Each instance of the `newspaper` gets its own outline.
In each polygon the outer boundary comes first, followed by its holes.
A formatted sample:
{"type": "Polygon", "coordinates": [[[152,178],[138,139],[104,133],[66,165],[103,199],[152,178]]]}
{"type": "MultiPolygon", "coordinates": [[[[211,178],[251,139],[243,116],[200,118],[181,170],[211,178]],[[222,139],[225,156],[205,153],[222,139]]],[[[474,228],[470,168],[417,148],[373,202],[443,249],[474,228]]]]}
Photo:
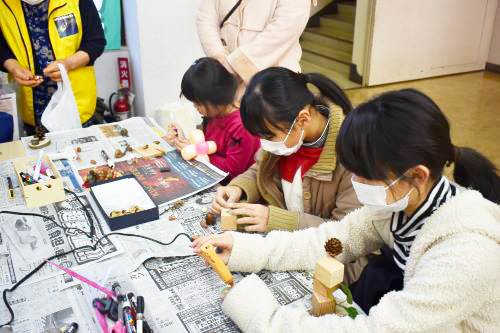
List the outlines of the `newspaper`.
{"type": "MultiPolygon", "coordinates": [[[[2,245],[0,245],[0,249],[5,255],[3,260],[13,267],[8,270],[9,276],[3,274],[1,284],[6,285],[15,283],[31,271],[47,258],[55,254],[61,254],[73,249],[88,245],[93,245],[97,239],[103,236],[104,232],[100,222],[105,220],[99,218],[86,195],[81,195],[80,199],[90,213],[95,229],[95,235],[92,239],[75,229],[68,229],[64,230],[48,219],[39,217],[1,214],[0,219],[2,245]]],[[[53,218],[58,224],[68,228],[76,228],[90,233],[90,222],[79,202],[72,195],[64,201],[33,209],[22,211],[41,214],[53,218]]],[[[70,268],[88,264],[118,255],[124,252],[119,243],[113,240],[104,239],[97,245],[95,250],[89,249],[82,249],[53,260],[58,264],[70,268]]],[[[46,265],[25,283],[33,283],[42,279],[63,273],[51,265],[46,265]]]]}
{"type": "Polygon", "coordinates": [[[24,199],[20,188],[18,184],[18,179],[15,171],[14,166],[12,161],[1,161],[0,164],[0,209],[9,208],[14,208],[17,206],[24,206],[24,199]],[[11,180],[14,191],[14,196],[12,199],[9,194],[8,177],[11,180]]]}
{"type": "MultiPolygon", "coordinates": [[[[78,170],[96,165],[102,165],[106,164],[102,151],[113,161],[123,161],[135,157],[140,157],[136,154],[131,152],[126,153],[124,157],[120,158],[115,158],[115,153],[118,148],[123,152],[128,144],[132,147],[139,145],[144,145],[156,141],[160,141],[160,146],[166,150],[173,150],[161,137],[161,132],[157,129],[153,129],[145,122],[144,118],[134,117],[118,123],[107,124],[103,125],[95,125],[88,128],[47,133],[46,137],[50,139],[50,144],[43,148],[45,153],[53,154],[58,153],[64,153],[69,148],[77,150],[78,157],[77,161],[72,161],[74,168],[78,170]],[[121,129],[126,129],[128,133],[126,137],[121,135],[121,129]]],[[[37,155],[39,151],[30,148],[28,144],[33,137],[23,137],[21,140],[28,155],[37,155]]]]}
{"type": "MultiPolygon", "coordinates": [[[[54,278],[50,278],[42,281],[34,285],[24,285],[20,287],[13,293],[9,293],[7,299],[13,310],[15,315],[15,319],[13,323],[13,330],[17,333],[59,333],[61,328],[73,322],[79,323],[78,332],[85,333],[92,333],[99,332],[99,328],[91,321],[82,308],[84,297],[79,288],[71,289],[61,292],[57,289],[57,285],[54,278]]],[[[10,316],[3,302],[0,302],[0,316],[2,324],[10,316]]]]}
{"type": "MultiPolygon", "coordinates": [[[[157,206],[164,205],[177,201],[214,186],[224,179],[227,174],[215,168],[211,168],[204,164],[197,161],[185,161],[177,150],[173,150],[168,152],[162,157],[152,159],[140,158],[134,160],[133,163],[123,161],[115,163],[114,172],[120,176],[133,174],[144,187],[157,206]]],[[[109,170],[108,165],[78,170],[79,182],[88,186],[84,182],[88,177],[90,171],[105,175],[109,170]]]]}

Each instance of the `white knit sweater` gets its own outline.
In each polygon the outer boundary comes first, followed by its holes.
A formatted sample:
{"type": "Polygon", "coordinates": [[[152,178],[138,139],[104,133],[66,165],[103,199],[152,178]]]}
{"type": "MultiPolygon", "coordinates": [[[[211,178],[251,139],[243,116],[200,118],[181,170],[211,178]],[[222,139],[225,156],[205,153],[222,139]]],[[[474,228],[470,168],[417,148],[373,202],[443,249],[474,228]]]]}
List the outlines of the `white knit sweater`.
{"type": "MultiPolygon", "coordinates": [[[[401,332],[405,333],[420,332],[500,332],[500,206],[486,200],[476,191],[466,190],[445,203],[429,217],[414,241],[406,266],[403,290],[386,294],[376,306],[372,307],[368,316],[358,315],[356,319],[334,315],[312,317],[304,309],[281,307],[265,284],[254,274],[245,278],[230,291],[222,305],[225,313],[245,332],[357,332],[401,332]]],[[[326,255],[323,245],[329,238],[336,237],[342,241],[345,250],[338,258],[346,263],[369,253],[390,242],[387,237],[388,220],[376,220],[367,208],[361,208],[348,215],[340,222],[323,223],[319,227],[293,232],[273,231],[265,237],[253,234],[232,233],[235,241],[228,267],[233,271],[257,272],[263,269],[278,271],[314,269],[316,260],[326,255]]]]}

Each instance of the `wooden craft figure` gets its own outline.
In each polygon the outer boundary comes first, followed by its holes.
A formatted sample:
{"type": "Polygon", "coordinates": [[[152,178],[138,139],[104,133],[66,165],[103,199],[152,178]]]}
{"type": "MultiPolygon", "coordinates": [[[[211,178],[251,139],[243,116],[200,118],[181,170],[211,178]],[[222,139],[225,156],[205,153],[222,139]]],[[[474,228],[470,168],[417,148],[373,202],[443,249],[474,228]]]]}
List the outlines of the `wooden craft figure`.
{"type": "Polygon", "coordinates": [[[333,313],[335,312],[336,302],[333,296],[333,292],[337,289],[343,280],[344,272],[344,264],[336,259],[334,258],[342,252],[342,244],[338,239],[332,238],[327,241],[324,248],[329,255],[316,261],[316,271],[313,280],[312,307],[312,315],[319,316],[333,313]]]}
{"type": "Polygon", "coordinates": [[[203,131],[196,129],[191,132],[189,136],[189,140],[191,144],[183,148],[181,152],[182,157],[186,160],[190,160],[196,158],[200,159],[209,163],[209,159],[208,155],[213,154],[217,151],[217,144],[213,141],[205,141],[205,137],[203,131]]]}
{"type": "Polygon", "coordinates": [[[35,129],[35,134],[32,140],[28,142],[28,146],[33,149],[39,149],[47,146],[51,143],[49,139],[45,137],[45,129],[41,126],[37,126],[35,129]]]}

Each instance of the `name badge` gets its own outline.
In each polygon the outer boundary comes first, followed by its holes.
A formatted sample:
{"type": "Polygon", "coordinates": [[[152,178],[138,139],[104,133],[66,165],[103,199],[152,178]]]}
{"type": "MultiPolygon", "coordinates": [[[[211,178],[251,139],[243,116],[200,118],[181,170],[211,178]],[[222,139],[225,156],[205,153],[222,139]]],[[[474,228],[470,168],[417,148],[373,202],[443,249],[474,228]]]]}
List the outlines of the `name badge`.
{"type": "Polygon", "coordinates": [[[78,28],[74,14],[71,13],[66,15],[57,17],[54,19],[59,36],[60,37],[62,38],[77,34],[78,32],[78,28]]]}

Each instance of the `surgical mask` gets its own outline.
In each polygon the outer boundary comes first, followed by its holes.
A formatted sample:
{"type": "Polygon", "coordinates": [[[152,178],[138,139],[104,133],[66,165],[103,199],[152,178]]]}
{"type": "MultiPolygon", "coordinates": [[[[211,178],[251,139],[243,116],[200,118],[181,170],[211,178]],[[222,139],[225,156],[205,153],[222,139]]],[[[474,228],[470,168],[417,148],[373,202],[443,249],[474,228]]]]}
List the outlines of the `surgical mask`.
{"type": "Polygon", "coordinates": [[[407,208],[409,201],[409,197],[413,189],[412,189],[402,198],[390,204],[387,204],[387,194],[386,190],[398,182],[402,178],[400,177],[387,186],[374,185],[370,185],[357,182],[353,178],[351,179],[354,190],[360,203],[372,210],[374,213],[381,214],[386,214],[403,211],[407,208]]]}
{"type": "Polygon", "coordinates": [[[30,5],[37,5],[45,1],[46,0],[21,0],[24,2],[30,5]]]}
{"type": "Polygon", "coordinates": [[[264,150],[275,155],[288,156],[298,151],[303,143],[304,130],[302,129],[301,135],[298,143],[292,147],[287,147],[284,142],[287,140],[294,126],[297,119],[297,117],[292,124],[291,128],[283,141],[279,142],[269,141],[271,140],[260,139],[261,147],[264,150]]]}

